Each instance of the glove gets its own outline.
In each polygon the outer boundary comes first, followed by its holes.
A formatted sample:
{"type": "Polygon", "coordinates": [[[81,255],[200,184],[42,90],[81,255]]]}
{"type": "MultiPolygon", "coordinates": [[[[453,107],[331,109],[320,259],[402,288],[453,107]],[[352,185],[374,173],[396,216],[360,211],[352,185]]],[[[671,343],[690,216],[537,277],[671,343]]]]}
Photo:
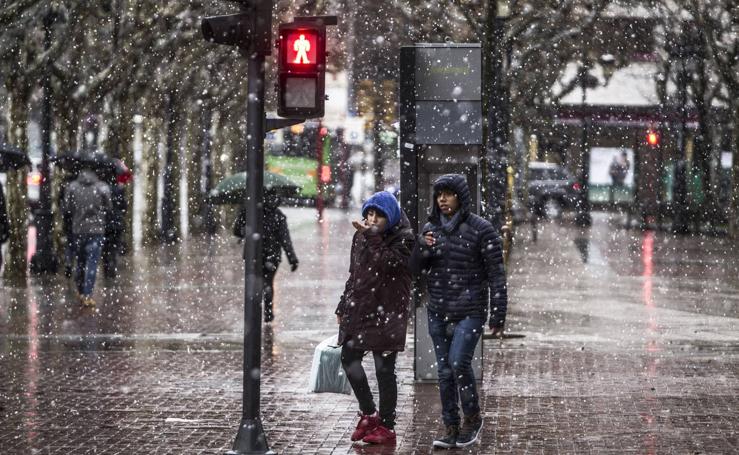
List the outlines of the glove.
{"type": "Polygon", "coordinates": [[[291,272],[295,272],[297,270],[298,266],[298,261],[291,263],[291,272]]]}
{"type": "Polygon", "coordinates": [[[495,338],[502,339],[504,335],[504,326],[494,327],[492,319],[489,323],[489,326],[492,332],[492,337],[495,338]]]}

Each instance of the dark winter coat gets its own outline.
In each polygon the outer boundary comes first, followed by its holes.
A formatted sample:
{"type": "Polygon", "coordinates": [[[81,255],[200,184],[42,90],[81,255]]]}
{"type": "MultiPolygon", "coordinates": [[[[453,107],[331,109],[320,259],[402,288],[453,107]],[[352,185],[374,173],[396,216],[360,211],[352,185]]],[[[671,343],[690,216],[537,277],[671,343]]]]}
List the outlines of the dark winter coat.
{"type": "Polygon", "coordinates": [[[110,187],[98,179],[94,172],[87,170],[82,170],[77,179],[68,185],[64,198],[65,205],[64,209],[72,214],[72,230],[75,235],[86,234],[105,234],[106,214],[112,209],[110,187]]]}
{"type": "Polygon", "coordinates": [[[414,274],[425,274],[429,293],[428,309],[454,322],[469,316],[487,317],[489,301],[491,310],[490,324],[496,328],[504,325],[507,307],[507,291],[500,236],[489,222],[471,212],[471,198],[466,179],[459,174],[447,174],[437,179],[433,186],[433,206],[429,220],[423,228],[417,240],[410,263],[414,274]],[[446,225],[443,224],[436,198],[442,189],[449,189],[456,193],[460,203],[459,215],[446,225]],[[436,242],[431,248],[424,242],[423,233],[432,232],[436,242]]]}
{"type": "Polygon", "coordinates": [[[105,230],[107,235],[119,236],[125,229],[125,217],[127,210],[127,203],[125,195],[125,189],[122,185],[115,183],[110,185],[111,191],[111,199],[112,207],[106,219],[106,226],[105,230]]]}
{"type": "Polygon", "coordinates": [[[341,318],[338,342],[341,346],[346,342],[351,348],[367,351],[404,351],[406,331],[409,312],[411,276],[408,265],[414,239],[407,217],[403,214],[399,223],[382,233],[369,229],[355,233],[352,243],[348,278],[336,312],[341,318]]]}
{"type": "MultiPolygon", "coordinates": [[[[278,207],[279,200],[265,197],[265,201],[263,213],[263,271],[266,273],[275,273],[281,262],[283,248],[291,265],[298,264],[298,260],[292,244],[285,215],[278,207]]],[[[246,213],[245,208],[242,208],[234,223],[233,232],[236,236],[243,239],[246,222],[246,213]]]]}
{"type": "Polygon", "coordinates": [[[10,235],[10,227],[8,215],[7,213],[4,192],[2,185],[0,183],[0,244],[4,243],[9,239],[10,235]]]}

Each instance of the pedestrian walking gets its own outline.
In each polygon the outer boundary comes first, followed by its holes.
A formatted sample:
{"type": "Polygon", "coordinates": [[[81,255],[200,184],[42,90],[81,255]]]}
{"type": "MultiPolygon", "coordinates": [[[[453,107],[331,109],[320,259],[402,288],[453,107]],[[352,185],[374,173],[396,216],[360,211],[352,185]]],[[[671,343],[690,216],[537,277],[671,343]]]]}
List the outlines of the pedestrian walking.
{"type": "Polygon", "coordinates": [[[106,215],[112,208],[111,201],[110,188],[104,183],[100,181],[92,170],[83,169],[75,180],[68,185],[64,198],[65,210],[70,212],[72,217],[72,233],[75,239],[77,264],[75,278],[80,301],[84,306],[94,306],[95,302],[92,297],[96,276],[98,263],[100,258],[105,228],[106,215]]]}
{"type": "Polygon", "coordinates": [[[1,247],[3,243],[7,242],[10,236],[10,226],[6,206],[5,198],[4,193],[3,186],[0,182],[0,271],[2,268],[3,260],[1,247]]]}
{"type": "Polygon", "coordinates": [[[396,198],[390,192],[382,191],[372,195],[362,206],[363,224],[356,220],[352,223],[356,230],[353,237],[350,258],[349,276],[336,311],[339,328],[338,344],[342,346],[342,365],[359,404],[359,421],[350,440],[379,444],[395,444],[396,438],[394,430],[397,400],[397,381],[395,366],[398,352],[404,351],[410,299],[411,276],[408,263],[414,240],[408,219],[402,213],[396,198]],[[362,363],[364,355],[371,350],[373,355],[379,391],[379,413],[376,407],[362,363]]]}
{"type": "Polygon", "coordinates": [[[111,189],[111,202],[112,206],[106,217],[104,239],[102,251],[103,267],[103,271],[106,278],[116,278],[118,271],[118,255],[122,253],[123,248],[123,236],[125,228],[125,218],[127,210],[127,204],[124,185],[114,177],[108,182],[111,189]]]}
{"type": "Polygon", "coordinates": [[[72,220],[73,216],[71,208],[65,202],[65,196],[67,193],[68,187],[75,179],[67,173],[64,179],[61,183],[58,196],[58,203],[61,208],[62,220],[62,233],[65,239],[64,248],[64,271],[65,277],[70,278],[73,276],[73,270],[75,259],[77,253],[76,244],[72,228],[72,220]]]}
{"type": "Polygon", "coordinates": [[[432,442],[436,448],[466,447],[477,441],[482,425],[477,387],[471,362],[488,314],[488,302],[490,302],[490,316],[487,322],[494,336],[502,336],[507,308],[507,289],[500,236],[489,222],[471,212],[471,196],[465,177],[456,173],[440,176],[433,184],[433,201],[429,220],[423,228],[414,248],[410,263],[414,274],[425,275],[428,289],[428,327],[436,354],[443,422],[446,428],[444,433],[432,442]],[[464,421],[459,420],[459,401],[464,415],[464,421]]]}
{"type": "MultiPolygon", "coordinates": [[[[299,262],[292,244],[285,215],[279,208],[281,200],[275,190],[266,188],[264,192],[263,215],[263,263],[262,268],[263,276],[264,322],[270,322],[274,320],[273,300],[274,296],[274,279],[282,258],[282,251],[284,250],[291,268],[291,272],[296,272],[299,262]]],[[[234,224],[233,233],[238,237],[243,239],[246,222],[246,210],[242,208],[234,224]]]]}

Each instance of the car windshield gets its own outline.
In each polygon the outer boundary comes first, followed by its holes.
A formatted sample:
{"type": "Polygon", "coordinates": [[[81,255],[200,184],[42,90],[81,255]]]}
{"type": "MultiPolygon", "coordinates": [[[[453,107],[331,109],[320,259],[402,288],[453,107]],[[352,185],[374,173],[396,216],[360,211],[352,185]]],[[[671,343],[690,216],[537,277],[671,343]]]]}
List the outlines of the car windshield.
{"type": "Polygon", "coordinates": [[[530,170],[530,174],[529,176],[530,180],[568,180],[569,177],[564,169],[560,168],[534,168],[530,170]]]}

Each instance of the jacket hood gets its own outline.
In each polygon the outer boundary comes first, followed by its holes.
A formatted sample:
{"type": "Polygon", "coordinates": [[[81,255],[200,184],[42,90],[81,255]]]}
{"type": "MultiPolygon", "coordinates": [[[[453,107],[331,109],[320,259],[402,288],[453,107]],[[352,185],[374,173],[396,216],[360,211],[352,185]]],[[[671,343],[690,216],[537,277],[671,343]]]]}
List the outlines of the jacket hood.
{"type": "Polygon", "coordinates": [[[78,179],[81,184],[88,186],[95,184],[98,180],[96,174],[91,170],[87,169],[83,169],[80,173],[78,179]]]}
{"type": "Polygon", "coordinates": [[[388,222],[385,231],[392,229],[401,219],[401,210],[397,199],[389,192],[383,190],[372,195],[362,206],[362,216],[366,218],[367,212],[370,208],[377,210],[383,213],[388,220],[388,222]]]}
{"type": "Polygon", "coordinates": [[[458,197],[460,204],[459,209],[463,216],[470,212],[471,200],[471,195],[465,176],[458,174],[445,174],[435,180],[433,184],[433,203],[429,219],[436,222],[440,221],[441,212],[436,200],[439,193],[444,189],[448,189],[454,192],[458,197]]]}

